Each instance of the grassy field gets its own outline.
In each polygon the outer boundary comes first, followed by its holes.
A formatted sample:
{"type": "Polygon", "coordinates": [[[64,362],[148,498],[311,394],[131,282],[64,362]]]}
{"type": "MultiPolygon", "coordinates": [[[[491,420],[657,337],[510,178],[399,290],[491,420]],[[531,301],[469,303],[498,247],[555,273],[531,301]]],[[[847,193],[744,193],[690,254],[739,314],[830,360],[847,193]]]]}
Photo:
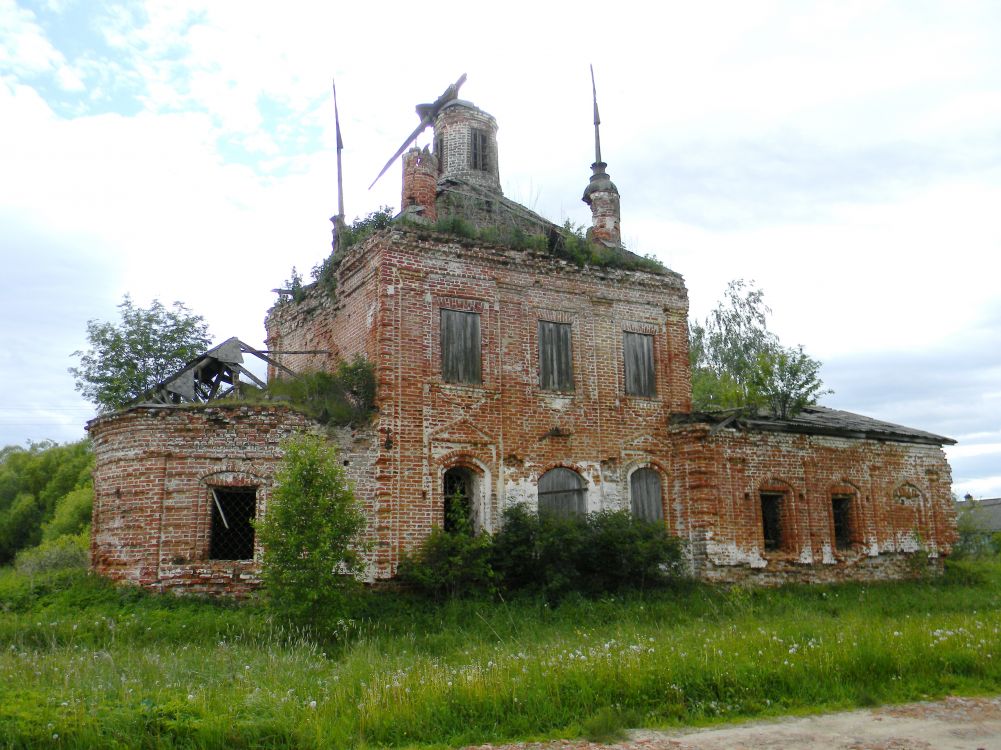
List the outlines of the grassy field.
{"type": "Polygon", "coordinates": [[[330,747],[334,748],[441,747],[516,738],[613,734],[624,726],[663,726],[909,700],[946,694],[1001,691],[1001,568],[996,563],[951,569],[944,579],[891,584],[749,590],[686,585],[671,591],[595,601],[574,598],[552,608],[538,601],[460,602],[436,606],[391,591],[359,595],[346,615],[312,638],[276,624],[261,607],[151,596],[76,572],[31,580],[9,570],[0,571],[0,747],[330,747]]]}

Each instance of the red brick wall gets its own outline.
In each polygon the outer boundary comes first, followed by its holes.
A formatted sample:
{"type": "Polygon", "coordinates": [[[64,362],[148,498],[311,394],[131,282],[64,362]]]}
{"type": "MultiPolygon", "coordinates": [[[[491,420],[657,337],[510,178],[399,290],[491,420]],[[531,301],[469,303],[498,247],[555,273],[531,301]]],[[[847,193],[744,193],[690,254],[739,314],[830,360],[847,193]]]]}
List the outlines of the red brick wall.
{"type": "Polygon", "coordinates": [[[766,584],[792,580],[814,581],[898,576],[908,566],[900,561],[914,552],[936,557],[949,553],[956,531],[950,488],[952,475],[940,446],[724,429],[713,435],[704,425],[676,428],[672,434],[671,494],[682,520],[682,535],[688,540],[697,573],[706,579],[732,581],[752,579],[766,584]],[[782,549],[764,551],[760,496],[761,491],[783,493],[782,549]],[[851,496],[850,549],[835,549],[832,508],[832,494],[851,496]]]}
{"type": "MultiPolygon", "coordinates": [[[[91,567],[102,575],[159,589],[178,589],[206,593],[244,594],[256,586],[260,549],[255,544],[255,560],[209,560],[212,488],[257,487],[257,517],[265,512],[280,453],[280,440],[315,427],[311,420],[284,406],[235,404],[194,407],[137,407],[92,421],[88,426],[94,446],[96,465],[94,476],[95,497],[91,541],[91,567]]],[[[349,477],[356,479],[362,491],[370,490],[371,462],[365,447],[375,441],[345,430],[338,438],[349,477]]]]}

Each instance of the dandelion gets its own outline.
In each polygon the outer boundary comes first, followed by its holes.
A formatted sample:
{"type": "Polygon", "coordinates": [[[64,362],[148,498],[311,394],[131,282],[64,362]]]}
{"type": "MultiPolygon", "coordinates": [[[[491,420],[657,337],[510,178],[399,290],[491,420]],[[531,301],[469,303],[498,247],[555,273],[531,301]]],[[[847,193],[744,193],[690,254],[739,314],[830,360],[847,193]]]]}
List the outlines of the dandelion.
{"type": "Polygon", "coordinates": [[[317,706],[317,701],[315,700],[310,700],[308,704],[309,708],[315,710],[317,706]]]}

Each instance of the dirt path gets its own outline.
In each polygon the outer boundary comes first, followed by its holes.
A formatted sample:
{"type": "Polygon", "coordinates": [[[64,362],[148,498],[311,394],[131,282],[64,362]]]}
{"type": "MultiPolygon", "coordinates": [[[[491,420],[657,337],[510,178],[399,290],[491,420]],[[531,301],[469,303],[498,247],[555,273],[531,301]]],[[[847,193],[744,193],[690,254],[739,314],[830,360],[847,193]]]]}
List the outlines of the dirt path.
{"type": "Polygon", "coordinates": [[[957,698],[856,711],[743,724],[696,730],[685,729],[668,731],[639,730],[632,732],[629,740],[611,745],[603,745],[582,741],[561,741],[504,745],[485,745],[475,750],[790,750],[798,747],[817,750],[1001,750],[1001,696],[993,698],[957,698]]]}

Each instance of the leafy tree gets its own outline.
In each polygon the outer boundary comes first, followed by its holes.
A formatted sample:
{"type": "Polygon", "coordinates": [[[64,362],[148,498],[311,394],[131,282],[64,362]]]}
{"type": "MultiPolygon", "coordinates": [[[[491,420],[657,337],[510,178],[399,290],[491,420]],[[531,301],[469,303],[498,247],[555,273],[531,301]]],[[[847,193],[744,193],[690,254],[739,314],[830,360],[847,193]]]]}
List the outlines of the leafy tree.
{"type": "Polygon", "coordinates": [[[764,292],[745,280],[730,281],[718,306],[702,323],[695,321],[691,322],[689,339],[692,370],[692,407],[697,410],[723,409],[744,407],[769,409],[776,417],[785,418],[793,416],[806,406],[815,404],[819,396],[827,393],[819,376],[821,363],[804,352],[802,347],[788,348],[781,345],[778,339],[767,327],[767,318],[771,311],[764,302],[764,292]]]}
{"type": "Polygon", "coordinates": [[[0,565],[10,562],[19,551],[37,544],[43,539],[53,539],[63,534],[74,534],[83,530],[88,522],[92,497],[91,473],[93,457],[88,440],[82,440],[71,444],[58,445],[50,441],[30,444],[28,448],[9,446],[0,451],[0,565]]]}
{"type": "Polygon", "coordinates": [[[342,604],[347,589],[356,583],[355,575],[362,570],[362,562],[357,541],[365,526],[365,519],[337,457],[336,449],[318,436],[302,435],[290,439],[283,445],[284,455],[265,515],[256,525],[263,549],[262,576],[269,602],[276,611],[302,623],[315,623],[342,604]]]}
{"type": "Polygon", "coordinates": [[[72,355],[80,358],[80,366],[68,369],[76,377],[76,389],[105,412],[121,408],[137,398],[208,348],[210,342],[206,324],[201,316],[192,313],[181,302],[174,302],[169,310],[157,299],[147,309],[135,305],[128,294],[119,305],[120,319],[118,323],[90,320],[87,325],[87,336],[90,347],[87,351],[77,351],[72,355]]]}

